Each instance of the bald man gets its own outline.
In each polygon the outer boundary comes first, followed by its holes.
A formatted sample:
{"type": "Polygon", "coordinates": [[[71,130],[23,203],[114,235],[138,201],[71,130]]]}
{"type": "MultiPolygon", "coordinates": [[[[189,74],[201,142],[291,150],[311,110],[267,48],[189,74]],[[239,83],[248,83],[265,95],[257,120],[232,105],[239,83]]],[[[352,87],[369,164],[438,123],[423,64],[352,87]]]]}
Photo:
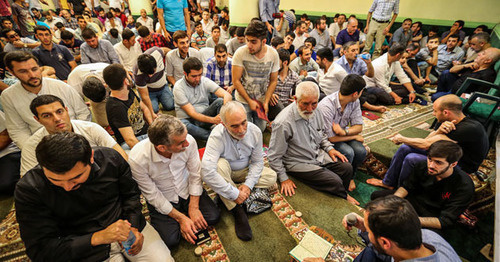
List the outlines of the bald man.
{"type": "Polygon", "coordinates": [[[334,148],[328,139],[322,114],[316,111],[318,105],[319,93],[318,85],[309,81],[299,83],[296,89],[295,101],[280,112],[273,123],[269,153],[269,166],[278,173],[278,178],[281,183],[281,192],[288,196],[295,194],[296,184],[287,176],[290,175],[300,180],[313,188],[345,199],[354,204],[360,204],[356,200],[348,195],[347,191],[353,175],[353,170],[346,157],[334,148]]]}
{"type": "Polygon", "coordinates": [[[221,107],[220,114],[222,124],[217,125],[212,131],[208,139],[202,162],[201,169],[202,179],[220,196],[223,203],[232,213],[235,219],[235,227],[236,235],[241,239],[245,241],[251,240],[252,233],[245,210],[242,204],[249,197],[250,193],[253,188],[268,188],[276,183],[276,173],[268,167],[264,167],[262,148],[263,143],[261,130],[255,124],[248,122],[245,108],[240,102],[234,101],[230,101],[221,107]]]}
{"type": "MultiPolygon", "coordinates": [[[[473,78],[486,81],[493,83],[495,81],[496,75],[494,68],[495,63],[500,59],[500,49],[492,47],[491,47],[479,52],[473,62],[464,64],[459,64],[455,65],[448,71],[443,72],[439,77],[438,80],[437,92],[431,96],[433,101],[442,96],[451,93],[453,94],[457,92],[467,78],[473,78]]],[[[467,93],[480,92],[488,93],[489,89],[482,86],[473,84],[467,89],[467,93]]],[[[476,43],[474,37],[470,42],[476,43]]]]}
{"type": "Polygon", "coordinates": [[[434,102],[433,107],[433,114],[440,124],[435,131],[431,132],[426,138],[415,138],[405,137],[398,134],[391,139],[396,144],[403,144],[394,155],[389,168],[383,180],[373,178],[367,180],[367,183],[373,185],[391,189],[401,186],[404,181],[408,178],[415,164],[427,158],[427,151],[434,142],[441,140],[447,140],[456,142],[463,149],[463,155],[458,162],[458,166],[468,174],[475,173],[488,152],[489,147],[487,134],[483,126],[477,121],[467,116],[462,113],[462,102],[458,96],[450,94],[441,97],[434,102]]]}

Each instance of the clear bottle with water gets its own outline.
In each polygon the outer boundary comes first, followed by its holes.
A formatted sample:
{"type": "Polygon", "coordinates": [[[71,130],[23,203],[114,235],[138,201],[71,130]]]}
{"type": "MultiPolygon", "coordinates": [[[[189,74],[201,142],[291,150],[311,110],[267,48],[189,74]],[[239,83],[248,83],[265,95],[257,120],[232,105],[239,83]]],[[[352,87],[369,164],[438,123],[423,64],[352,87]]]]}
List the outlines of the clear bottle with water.
{"type": "Polygon", "coordinates": [[[136,239],[135,234],[131,231],[129,231],[129,235],[126,241],[122,241],[122,244],[127,254],[133,244],[135,243],[136,239]]]}

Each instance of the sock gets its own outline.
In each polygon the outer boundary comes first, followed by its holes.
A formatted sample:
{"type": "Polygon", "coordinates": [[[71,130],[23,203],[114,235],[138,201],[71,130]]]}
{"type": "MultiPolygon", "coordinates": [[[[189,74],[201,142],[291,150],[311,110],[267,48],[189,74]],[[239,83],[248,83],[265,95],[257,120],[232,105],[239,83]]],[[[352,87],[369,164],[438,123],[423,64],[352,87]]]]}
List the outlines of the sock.
{"type": "Polygon", "coordinates": [[[252,231],[248,222],[248,218],[246,213],[242,205],[238,205],[233,209],[231,211],[235,219],[235,228],[236,234],[241,240],[248,241],[252,239],[252,231]]]}

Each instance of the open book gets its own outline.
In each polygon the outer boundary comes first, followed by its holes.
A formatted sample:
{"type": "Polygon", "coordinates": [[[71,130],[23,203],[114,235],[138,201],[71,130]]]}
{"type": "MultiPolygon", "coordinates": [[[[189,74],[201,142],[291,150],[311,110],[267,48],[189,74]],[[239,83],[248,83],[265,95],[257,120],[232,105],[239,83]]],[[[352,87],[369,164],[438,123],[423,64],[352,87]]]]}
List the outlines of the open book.
{"type": "Polygon", "coordinates": [[[296,247],[289,252],[289,254],[299,261],[303,261],[305,258],[312,257],[320,257],[325,259],[329,253],[333,245],[313,232],[309,230],[305,233],[303,238],[296,247]]]}

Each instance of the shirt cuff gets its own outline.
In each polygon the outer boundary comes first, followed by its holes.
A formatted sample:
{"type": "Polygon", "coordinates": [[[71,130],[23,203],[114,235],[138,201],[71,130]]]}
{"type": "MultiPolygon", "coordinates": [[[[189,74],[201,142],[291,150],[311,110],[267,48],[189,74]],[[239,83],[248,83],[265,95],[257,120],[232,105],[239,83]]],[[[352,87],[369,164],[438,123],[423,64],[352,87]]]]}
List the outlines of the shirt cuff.
{"type": "Polygon", "coordinates": [[[203,187],[200,185],[190,185],[189,188],[189,194],[193,196],[201,196],[201,195],[203,191],[203,187]]]}
{"type": "Polygon", "coordinates": [[[237,199],[239,195],[239,191],[236,187],[232,187],[231,192],[229,192],[229,199],[234,201],[235,200],[237,199]]]}
{"type": "Polygon", "coordinates": [[[279,173],[278,176],[280,182],[282,182],[289,179],[289,178],[286,173],[287,172],[282,172],[284,173],[279,173]]]}

